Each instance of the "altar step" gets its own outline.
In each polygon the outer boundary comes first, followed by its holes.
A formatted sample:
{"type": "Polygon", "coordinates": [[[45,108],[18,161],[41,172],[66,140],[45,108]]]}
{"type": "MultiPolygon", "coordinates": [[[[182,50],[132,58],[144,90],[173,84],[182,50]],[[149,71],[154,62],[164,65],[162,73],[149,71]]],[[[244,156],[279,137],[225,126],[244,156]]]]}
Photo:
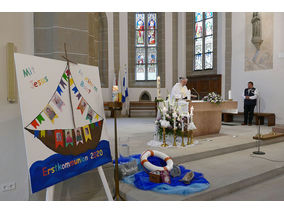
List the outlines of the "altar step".
{"type": "MultiPolygon", "coordinates": [[[[256,184],[258,184],[280,175],[284,175],[284,169],[283,162],[279,162],[284,160],[284,143],[277,143],[263,146],[262,149],[267,154],[261,157],[271,159],[276,161],[271,161],[256,157],[252,157],[251,153],[257,149],[253,148],[247,149],[226,154],[223,154],[212,157],[204,158],[198,160],[185,162],[182,163],[186,168],[203,173],[205,177],[211,184],[209,189],[205,191],[187,196],[175,195],[170,195],[147,191],[140,190],[130,185],[120,182],[120,189],[121,195],[125,197],[128,200],[141,200],[162,201],[173,200],[177,201],[181,200],[214,200],[220,197],[223,197],[229,194],[256,184]]],[[[270,194],[273,192],[273,188],[271,188],[270,194]]]]}
{"type": "MultiPolygon", "coordinates": [[[[219,137],[215,142],[213,138],[212,141],[208,140],[209,141],[203,144],[199,144],[192,148],[199,148],[199,150],[194,150],[193,152],[189,152],[179,155],[174,156],[170,155],[169,151],[164,149],[165,150],[163,150],[159,148],[158,150],[163,151],[173,157],[174,163],[179,164],[191,161],[199,160],[225,154],[231,153],[248,149],[253,148],[257,146],[257,139],[256,141],[253,137],[249,138],[248,137],[240,138],[235,138],[227,136],[222,136],[225,138],[222,140],[227,140],[226,143],[221,143],[220,138],[222,137],[219,137]],[[205,147],[200,147],[203,146],[205,147]]],[[[282,135],[276,135],[279,137],[272,137],[268,139],[260,141],[260,145],[262,146],[266,146],[270,145],[284,142],[284,135],[280,134],[282,135]]],[[[190,149],[191,147],[190,147],[186,149],[190,149]]]]}

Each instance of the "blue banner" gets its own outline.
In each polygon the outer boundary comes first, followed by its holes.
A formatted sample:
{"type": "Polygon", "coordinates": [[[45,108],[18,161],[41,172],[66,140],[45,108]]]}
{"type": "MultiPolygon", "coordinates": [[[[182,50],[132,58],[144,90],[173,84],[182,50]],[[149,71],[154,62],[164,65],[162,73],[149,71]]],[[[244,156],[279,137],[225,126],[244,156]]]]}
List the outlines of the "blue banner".
{"type": "Polygon", "coordinates": [[[112,161],[112,159],[110,151],[109,142],[105,140],[101,140],[96,148],[97,149],[88,150],[87,152],[80,154],[76,156],[71,155],[67,155],[55,154],[42,161],[38,161],[32,164],[30,168],[30,173],[32,192],[33,193],[37,192],[43,189],[65,180],[78,175],[85,172],[112,161]]]}

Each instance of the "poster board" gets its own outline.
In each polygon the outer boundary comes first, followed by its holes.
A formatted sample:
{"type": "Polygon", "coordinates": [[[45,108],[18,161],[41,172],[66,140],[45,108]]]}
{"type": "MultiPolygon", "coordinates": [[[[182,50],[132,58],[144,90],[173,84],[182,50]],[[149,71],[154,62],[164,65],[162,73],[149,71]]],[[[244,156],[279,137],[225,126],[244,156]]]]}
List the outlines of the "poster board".
{"type": "Polygon", "coordinates": [[[107,163],[112,160],[106,127],[101,87],[98,67],[79,64],[70,64],[70,70],[68,70],[66,62],[62,61],[21,54],[15,53],[15,64],[24,135],[27,159],[27,163],[29,171],[32,192],[34,193],[55,184],[107,163]]]}

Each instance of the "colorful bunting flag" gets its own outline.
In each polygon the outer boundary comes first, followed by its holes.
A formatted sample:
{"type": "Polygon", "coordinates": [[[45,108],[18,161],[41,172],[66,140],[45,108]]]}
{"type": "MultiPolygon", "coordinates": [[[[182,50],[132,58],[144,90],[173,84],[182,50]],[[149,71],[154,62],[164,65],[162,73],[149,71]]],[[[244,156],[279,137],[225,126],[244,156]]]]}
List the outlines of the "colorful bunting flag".
{"type": "Polygon", "coordinates": [[[66,73],[69,77],[70,73],[71,75],[70,70],[66,70],[66,73]]]}
{"type": "Polygon", "coordinates": [[[74,82],[72,77],[71,79],[70,77],[70,86],[72,86],[74,82]]]}
{"type": "Polygon", "coordinates": [[[34,133],[34,138],[39,138],[39,133],[40,131],[39,130],[35,130],[34,133]]]}
{"type": "Polygon", "coordinates": [[[95,124],[97,127],[99,126],[97,121],[95,124]]]}
{"type": "Polygon", "coordinates": [[[81,97],[81,94],[79,92],[76,96],[78,99],[78,101],[81,97]]]}
{"type": "Polygon", "coordinates": [[[58,146],[62,146],[64,148],[63,134],[62,130],[54,130],[55,136],[55,148],[58,148],[58,146]]]}
{"type": "Polygon", "coordinates": [[[91,134],[90,130],[89,125],[87,125],[83,127],[83,130],[86,143],[88,140],[92,140],[91,134]]]}
{"type": "Polygon", "coordinates": [[[86,116],[86,120],[89,120],[90,122],[91,123],[93,119],[94,112],[91,107],[89,107],[88,112],[86,116]]]}
{"type": "Polygon", "coordinates": [[[79,143],[82,143],[83,145],[83,140],[81,130],[81,128],[76,128],[75,131],[76,143],[77,147],[79,143]]]}
{"type": "Polygon", "coordinates": [[[57,90],[55,90],[59,93],[60,97],[62,92],[63,92],[60,86],[58,84],[57,90]]]}
{"type": "Polygon", "coordinates": [[[46,120],[41,116],[43,115],[39,114],[36,119],[37,119],[40,124],[43,123],[41,122],[46,120]]]}
{"type": "Polygon", "coordinates": [[[100,127],[102,123],[101,122],[101,121],[98,122],[99,124],[100,127]]]}
{"type": "Polygon", "coordinates": [[[58,116],[53,109],[48,103],[47,106],[43,109],[45,110],[43,110],[46,115],[51,121],[54,125],[54,119],[57,118],[58,118],[58,116]]]}
{"type": "Polygon", "coordinates": [[[94,123],[91,123],[90,125],[91,129],[94,129],[95,127],[94,123]]]}
{"type": "Polygon", "coordinates": [[[83,97],[81,100],[82,101],[80,101],[78,106],[77,109],[81,111],[81,113],[82,115],[85,110],[87,106],[87,103],[83,97]]]}
{"type": "Polygon", "coordinates": [[[73,146],[73,143],[72,130],[70,129],[66,130],[65,131],[65,140],[66,144],[65,142],[65,147],[67,147],[69,145],[73,146]]]}
{"type": "Polygon", "coordinates": [[[98,114],[97,113],[95,117],[97,121],[99,118],[98,114]]]}
{"type": "Polygon", "coordinates": [[[68,81],[68,78],[66,74],[64,72],[63,77],[66,81],[68,81]]]}
{"type": "Polygon", "coordinates": [[[64,90],[66,85],[66,84],[61,78],[60,84],[63,88],[64,90]]]}
{"type": "Polygon", "coordinates": [[[53,131],[51,130],[47,130],[47,135],[50,136],[52,135],[53,131]]]}
{"type": "Polygon", "coordinates": [[[38,127],[39,125],[36,120],[33,120],[31,124],[35,129],[37,129],[37,125],[38,127]]]}
{"type": "Polygon", "coordinates": [[[41,137],[45,137],[45,130],[41,130],[41,137]]]}
{"type": "Polygon", "coordinates": [[[75,95],[78,91],[77,87],[75,87],[77,86],[73,87],[72,91],[73,91],[75,95]]]}
{"type": "Polygon", "coordinates": [[[56,105],[58,109],[62,112],[62,108],[65,104],[64,103],[60,97],[61,96],[59,96],[56,94],[55,93],[52,99],[52,103],[53,101],[54,105],[56,105]]]}

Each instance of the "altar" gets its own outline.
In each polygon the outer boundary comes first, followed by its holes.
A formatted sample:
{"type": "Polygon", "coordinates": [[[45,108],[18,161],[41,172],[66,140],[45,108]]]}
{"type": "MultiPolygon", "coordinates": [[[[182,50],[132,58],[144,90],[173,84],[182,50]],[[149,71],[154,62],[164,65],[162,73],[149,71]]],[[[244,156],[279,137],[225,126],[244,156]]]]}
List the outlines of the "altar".
{"type": "Polygon", "coordinates": [[[196,128],[193,132],[194,136],[199,136],[213,134],[217,134],[220,132],[222,121],[222,112],[225,112],[238,113],[238,102],[236,101],[224,101],[220,104],[216,104],[208,102],[200,101],[189,101],[189,111],[192,106],[194,107],[194,123],[196,127],[196,128]]]}

